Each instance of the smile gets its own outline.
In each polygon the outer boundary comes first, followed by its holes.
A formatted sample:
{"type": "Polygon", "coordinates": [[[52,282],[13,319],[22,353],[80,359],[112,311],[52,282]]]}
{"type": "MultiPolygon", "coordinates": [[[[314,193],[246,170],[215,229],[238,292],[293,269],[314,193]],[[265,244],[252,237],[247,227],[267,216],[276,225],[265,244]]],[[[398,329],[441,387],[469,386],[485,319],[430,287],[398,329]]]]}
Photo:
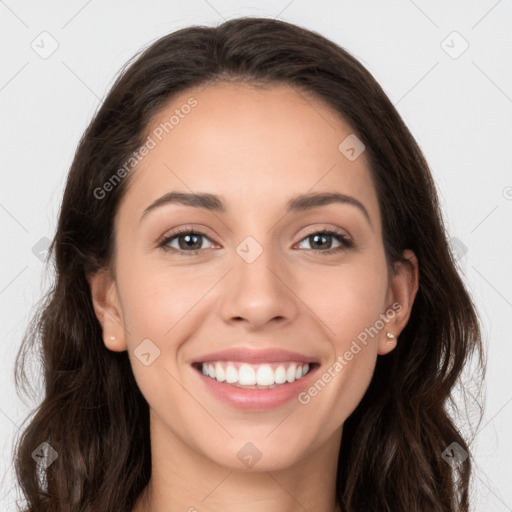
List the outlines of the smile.
{"type": "Polygon", "coordinates": [[[283,384],[292,383],[304,377],[310,370],[310,364],[290,361],[286,362],[259,364],[252,364],[236,361],[210,361],[212,362],[197,363],[196,368],[201,370],[202,374],[218,382],[229,384],[236,387],[248,389],[272,389],[283,384]]]}

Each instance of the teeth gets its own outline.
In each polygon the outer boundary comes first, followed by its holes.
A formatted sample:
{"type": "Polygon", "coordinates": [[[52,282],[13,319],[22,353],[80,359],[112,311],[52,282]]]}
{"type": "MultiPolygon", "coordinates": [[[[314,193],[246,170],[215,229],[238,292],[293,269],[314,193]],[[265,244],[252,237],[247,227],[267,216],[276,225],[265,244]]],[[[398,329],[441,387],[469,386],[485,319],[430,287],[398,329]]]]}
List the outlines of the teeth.
{"type": "Polygon", "coordinates": [[[222,382],[226,380],[226,377],[225,372],[222,366],[218,363],[215,366],[215,378],[220,382],[222,382]]]}
{"type": "Polygon", "coordinates": [[[282,384],[286,382],[286,371],[284,367],[285,366],[279,365],[281,366],[278,366],[274,373],[274,382],[277,384],[282,384]]]}
{"type": "Polygon", "coordinates": [[[243,364],[239,370],[239,374],[238,383],[242,385],[256,385],[256,374],[255,370],[251,366],[247,364],[243,364]]]}
{"type": "Polygon", "coordinates": [[[259,386],[267,386],[271,385],[275,383],[274,378],[274,373],[269,365],[263,365],[258,368],[256,375],[256,381],[259,386]]]}
{"type": "Polygon", "coordinates": [[[297,365],[293,364],[291,365],[290,365],[286,373],[286,378],[289,383],[294,382],[296,379],[296,366],[297,365]]]}
{"type": "Polygon", "coordinates": [[[245,363],[221,362],[203,363],[201,370],[204,375],[221,382],[225,382],[231,384],[256,388],[263,387],[274,387],[281,384],[287,383],[291,383],[303,377],[309,372],[310,368],[309,364],[294,363],[294,362],[270,365],[270,364],[253,365],[245,363]]]}
{"type": "Polygon", "coordinates": [[[238,382],[238,372],[234,366],[230,365],[228,365],[226,371],[226,382],[229,383],[234,383],[238,382]]]}

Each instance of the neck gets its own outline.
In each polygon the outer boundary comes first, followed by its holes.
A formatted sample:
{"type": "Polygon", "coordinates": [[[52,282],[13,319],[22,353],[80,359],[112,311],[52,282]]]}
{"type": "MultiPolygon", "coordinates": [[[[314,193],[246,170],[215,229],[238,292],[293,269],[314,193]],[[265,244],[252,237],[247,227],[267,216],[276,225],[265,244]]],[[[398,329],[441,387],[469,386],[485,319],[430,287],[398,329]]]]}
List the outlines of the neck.
{"type": "Polygon", "coordinates": [[[322,445],[287,467],[252,469],[244,471],[218,465],[194,451],[170,434],[169,430],[160,428],[154,429],[152,424],[151,434],[152,456],[152,474],[148,485],[138,498],[132,512],[168,512],[179,510],[190,512],[204,512],[221,510],[225,512],[259,512],[266,509],[275,512],[295,512],[302,509],[311,512],[342,512],[336,501],[336,476],[341,430],[322,445]]]}

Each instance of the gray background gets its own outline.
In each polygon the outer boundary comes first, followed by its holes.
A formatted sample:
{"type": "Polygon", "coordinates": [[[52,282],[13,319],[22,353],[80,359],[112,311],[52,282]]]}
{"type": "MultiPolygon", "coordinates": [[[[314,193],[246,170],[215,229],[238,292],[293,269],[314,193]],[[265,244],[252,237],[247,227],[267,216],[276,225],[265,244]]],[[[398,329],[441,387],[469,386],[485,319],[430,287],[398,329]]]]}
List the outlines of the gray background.
{"type": "MultiPolygon", "coordinates": [[[[0,166],[0,220],[2,240],[0,247],[0,308],[3,352],[0,362],[0,436],[2,447],[0,462],[0,511],[14,511],[15,490],[12,468],[12,441],[25,417],[42,396],[38,395],[25,404],[16,395],[13,379],[13,360],[36,301],[51,282],[51,273],[41,262],[48,239],[53,236],[65,178],[79,139],[121,66],[142,47],[175,29],[194,24],[212,25],[242,15],[277,17],[319,32],[346,48],[370,70],[397,108],[424,151],[436,180],[447,227],[462,273],[482,317],[488,357],[487,404],[472,452],[476,460],[475,511],[512,511],[512,442],[510,434],[512,415],[512,347],[508,321],[512,314],[511,239],[512,199],[512,157],[510,152],[512,128],[512,0],[459,1],[443,2],[402,0],[365,2],[303,1],[298,0],[238,2],[231,0],[157,1],[67,1],[18,2],[0,0],[0,91],[2,160],[0,166]]],[[[36,387],[40,376],[34,364],[33,377],[36,387]]],[[[469,390],[478,387],[474,380],[467,383],[469,390]]]]}

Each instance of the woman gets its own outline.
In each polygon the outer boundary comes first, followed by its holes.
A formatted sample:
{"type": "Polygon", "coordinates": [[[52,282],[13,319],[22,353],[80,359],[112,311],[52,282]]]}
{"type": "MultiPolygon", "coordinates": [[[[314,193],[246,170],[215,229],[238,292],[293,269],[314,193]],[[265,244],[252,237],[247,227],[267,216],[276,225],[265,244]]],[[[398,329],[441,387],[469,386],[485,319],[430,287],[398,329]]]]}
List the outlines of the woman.
{"type": "Polygon", "coordinates": [[[121,74],[81,140],[69,174],[51,252],[55,255],[56,281],[26,337],[17,362],[17,382],[22,379],[23,357],[32,338],[42,343],[46,396],[17,445],[16,471],[30,511],[290,511],[469,511],[470,440],[464,439],[447,411],[452,391],[471,355],[476,352],[483,373],[482,346],[478,316],[450,255],[434,183],[422,153],[394,107],[368,71],[343,49],[317,34],[282,21],[240,17],[216,27],[190,27],[167,35],[150,46],[121,74]]]}

